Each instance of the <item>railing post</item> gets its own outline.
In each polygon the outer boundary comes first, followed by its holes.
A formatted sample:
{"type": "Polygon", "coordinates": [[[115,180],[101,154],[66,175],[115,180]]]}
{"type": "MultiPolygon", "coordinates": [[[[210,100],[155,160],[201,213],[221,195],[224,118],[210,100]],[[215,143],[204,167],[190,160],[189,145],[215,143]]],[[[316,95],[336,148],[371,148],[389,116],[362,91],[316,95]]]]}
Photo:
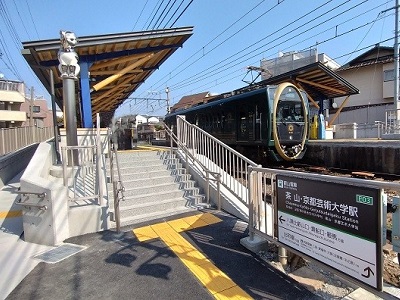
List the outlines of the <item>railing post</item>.
{"type": "Polygon", "coordinates": [[[221,210],[222,208],[222,206],[220,194],[220,187],[221,175],[219,174],[217,174],[217,193],[218,201],[217,199],[218,203],[218,210],[221,210]]]}
{"type": "Polygon", "coordinates": [[[254,182],[253,175],[254,172],[252,166],[249,165],[248,168],[249,179],[248,184],[248,189],[249,209],[249,236],[251,243],[254,239],[254,219],[253,213],[254,215],[253,200],[253,192],[254,194],[253,187],[254,182]]]}
{"type": "Polygon", "coordinates": [[[120,216],[119,205],[119,201],[117,189],[117,182],[115,181],[113,181],[113,186],[114,204],[114,214],[116,225],[117,234],[118,233],[120,233],[120,216]]]}
{"type": "Polygon", "coordinates": [[[210,189],[209,174],[208,170],[204,171],[206,172],[206,177],[207,187],[207,191],[206,195],[207,199],[207,204],[210,204],[210,189]]]}
{"type": "Polygon", "coordinates": [[[63,173],[63,185],[67,187],[68,183],[67,174],[68,163],[67,162],[68,158],[67,157],[67,149],[66,147],[62,147],[62,152],[63,158],[62,156],[63,173]]]}

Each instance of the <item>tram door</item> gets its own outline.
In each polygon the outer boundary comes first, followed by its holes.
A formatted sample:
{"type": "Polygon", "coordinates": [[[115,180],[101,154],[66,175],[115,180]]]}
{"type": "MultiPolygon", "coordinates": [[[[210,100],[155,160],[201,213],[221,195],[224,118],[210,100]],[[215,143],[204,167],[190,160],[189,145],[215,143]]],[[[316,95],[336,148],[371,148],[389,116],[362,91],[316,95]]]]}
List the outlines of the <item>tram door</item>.
{"type": "Polygon", "coordinates": [[[238,112],[238,121],[237,140],[240,141],[254,141],[256,137],[255,127],[256,123],[255,119],[255,113],[251,107],[247,106],[242,106],[238,112]]]}
{"type": "Polygon", "coordinates": [[[261,112],[260,114],[257,104],[255,107],[254,130],[255,140],[256,141],[261,141],[261,130],[262,122],[261,124],[262,117],[261,112]]]}

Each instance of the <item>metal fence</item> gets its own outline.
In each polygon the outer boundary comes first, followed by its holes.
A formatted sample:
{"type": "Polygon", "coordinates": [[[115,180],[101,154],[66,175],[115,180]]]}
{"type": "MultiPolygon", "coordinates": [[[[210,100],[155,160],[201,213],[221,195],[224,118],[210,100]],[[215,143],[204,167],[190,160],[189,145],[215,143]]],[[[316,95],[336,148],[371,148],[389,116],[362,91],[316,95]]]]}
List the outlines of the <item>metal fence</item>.
{"type": "Polygon", "coordinates": [[[384,127],[386,135],[387,134],[392,134],[399,133],[400,131],[400,122],[399,118],[400,114],[400,110],[397,110],[393,109],[391,110],[386,110],[385,117],[385,127],[384,127]]]}
{"type": "Polygon", "coordinates": [[[4,155],[15,151],[32,144],[42,142],[54,137],[54,132],[53,127],[46,127],[42,128],[34,127],[20,127],[16,128],[0,128],[0,155],[4,155]]]}
{"type": "Polygon", "coordinates": [[[203,130],[194,125],[187,122],[182,116],[177,116],[177,136],[181,143],[186,146],[194,157],[208,170],[214,173],[219,173],[220,177],[220,183],[227,189],[240,201],[248,207],[248,192],[247,188],[248,178],[248,166],[256,167],[258,165],[235,150],[231,148],[203,130]]]}

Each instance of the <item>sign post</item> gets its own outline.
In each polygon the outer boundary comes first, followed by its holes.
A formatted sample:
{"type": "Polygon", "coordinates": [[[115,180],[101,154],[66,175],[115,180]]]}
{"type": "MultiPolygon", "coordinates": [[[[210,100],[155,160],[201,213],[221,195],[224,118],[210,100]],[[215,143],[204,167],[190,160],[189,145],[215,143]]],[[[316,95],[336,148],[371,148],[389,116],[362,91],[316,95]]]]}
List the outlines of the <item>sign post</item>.
{"type": "Polygon", "coordinates": [[[327,265],[351,277],[372,288],[382,291],[382,230],[382,212],[381,193],[380,189],[327,182],[277,175],[276,179],[277,205],[278,241],[283,244],[327,265]]]}

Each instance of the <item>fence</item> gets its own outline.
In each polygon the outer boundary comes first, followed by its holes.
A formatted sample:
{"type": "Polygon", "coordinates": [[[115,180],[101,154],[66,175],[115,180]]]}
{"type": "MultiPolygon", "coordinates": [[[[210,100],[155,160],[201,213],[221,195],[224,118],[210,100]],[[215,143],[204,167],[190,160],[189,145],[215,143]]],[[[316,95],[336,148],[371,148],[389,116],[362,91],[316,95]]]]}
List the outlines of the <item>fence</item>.
{"type": "Polygon", "coordinates": [[[27,146],[35,143],[39,143],[47,140],[54,137],[54,132],[53,127],[46,127],[42,128],[34,127],[20,127],[16,128],[0,128],[0,155],[4,155],[10,153],[27,146]]]}

